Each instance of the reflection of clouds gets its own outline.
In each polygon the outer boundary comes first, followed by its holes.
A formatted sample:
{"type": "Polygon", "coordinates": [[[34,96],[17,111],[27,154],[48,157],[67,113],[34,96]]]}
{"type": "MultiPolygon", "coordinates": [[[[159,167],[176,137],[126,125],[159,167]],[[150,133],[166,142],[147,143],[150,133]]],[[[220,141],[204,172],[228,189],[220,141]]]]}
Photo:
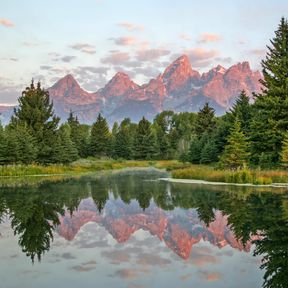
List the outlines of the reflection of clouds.
{"type": "Polygon", "coordinates": [[[147,288],[145,286],[137,284],[131,284],[126,288],[147,288]]]}
{"type": "Polygon", "coordinates": [[[187,273],[189,274],[182,275],[180,278],[180,280],[185,281],[189,280],[192,276],[194,274],[190,273],[187,273]]]}
{"type": "Polygon", "coordinates": [[[123,269],[118,270],[112,275],[110,276],[114,277],[118,277],[127,280],[132,280],[139,277],[140,275],[144,273],[146,274],[150,272],[148,269],[131,269],[125,268],[123,269]]]}
{"type": "Polygon", "coordinates": [[[212,272],[212,273],[207,271],[201,270],[203,271],[199,271],[200,276],[203,280],[208,281],[216,281],[220,280],[221,276],[221,274],[217,272],[212,272]]]}
{"type": "Polygon", "coordinates": [[[219,259],[215,256],[207,254],[202,254],[200,250],[200,253],[199,253],[196,248],[196,251],[192,251],[191,256],[191,264],[199,267],[204,266],[208,264],[216,264],[220,262],[219,259]]]}
{"type": "Polygon", "coordinates": [[[88,272],[95,269],[96,267],[96,261],[92,260],[93,261],[86,262],[79,265],[76,265],[71,268],[71,269],[76,271],[79,272],[88,272]]]}
{"type": "Polygon", "coordinates": [[[114,250],[110,251],[103,251],[101,254],[101,256],[105,257],[111,260],[111,264],[119,264],[123,262],[129,262],[130,258],[130,255],[124,251],[120,250],[114,250]]]}
{"type": "Polygon", "coordinates": [[[171,260],[167,259],[155,254],[145,253],[142,253],[137,255],[138,258],[137,263],[137,264],[145,266],[164,266],[169,264],[172,263],[171,260]]]}

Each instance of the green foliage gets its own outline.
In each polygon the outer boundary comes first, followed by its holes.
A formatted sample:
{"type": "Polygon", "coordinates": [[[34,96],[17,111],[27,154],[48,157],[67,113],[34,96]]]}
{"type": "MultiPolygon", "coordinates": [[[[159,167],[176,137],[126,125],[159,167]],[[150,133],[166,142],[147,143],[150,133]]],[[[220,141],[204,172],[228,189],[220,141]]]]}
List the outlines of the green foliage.
{"type": "Polygon", "coordinates": [[[200,163],[202,164],[206,164],[210,163],[215,162],[219,159],[217,159],[218,153],[217,148],[215,142],[212,140],[208,140],[203,147],[201,151],[200,159],[200,163]]]}
{"type": "Polygon", "coordinates": [[[215,111],[211,106],[210,108],[209,103],[206,103],[202,109],[200,109],[197,115],[196,121],[195,124],[195,131],[197,136],[200,137],[205,133],[212,133],[215,128],[216,123],[215,118],[215,111]]]}
{"type": "Polygon", "coordinates": [[[90,149],[92,156],[102,157],[103,156],[109,156],[109,155],[111,151],[111,135],[106,119],[100,114],[99,114],[96,121],[92,126],[91,133],[90,145],[90,149]]]}
{"type": "Polygon", "coordinates": [[[0,165],[2,165],[6,163],[7,161],[7,157],[6,153],[7,145],[6,140],[7,142],[3,127],[2,126],[1,121],[0,123],[0,165]]]}
{"type": "Polygon", "coordinates": [[[143,117],[139,122],[136,131],[133,146],[133,150],[134,158],[137,159],[155,159],[157,155],[157,140],[155,131],[153,131],[150,122],[143,117]]]}
{"type": "Polygon", "coordinates": [[[280,155],[281,157],[281,162],[284,167],[287,167],[288,165],[288,134],[286,131],[284,138],[282,142],[282,150],[280,155]]]}
{"type": "Polygon", "coordinates": [[[32,81],[31,85],[22,92],[22,96],[18,99],[19,103],[19,108],[15,109],[14,114],[11,120],[10,126],[15,128],[17,126],[26,127],[30,132],[32,137],[35,139],[37,147],[37,161],[41,163],[48,163],[53,161],[54,153],[54,147],[57,137],[57,127],[60,119],[54,115],[53,106],[50,102],[49,93],[41,88],[40,82],[38,82],[36,88],[33,81],[32,81]]]}
{"type": "Polygon", "coordinates": [[[249,144],[244,134],[241,130],[240,126],[240,122],[236,119],[234,126],[231,130],[227,140],[227,144],[221,157],[220,160],[221,165],[225,168],[231,169],[235,169],[242,168],[248,163],[249,159],[249,144]]]}
{"type": "Polygon", "coordinates": [[[266,159],[270,159],[270,165],[276,165],[280,160],[280,154],[282,147],[282,142],[284,137],[284,133],[288,130],[288,83],[287,79],[288,63],[288,24],[286,19],[282,18],[279,27],[275,32],[275,36],[271,41],[271,46],[268,47],[268,52],[265,60],[262,61],[263,73],[264,78],[261,82],[264,87],[261,94],[256,95],[256,100],[253,106],[253,117],[251,127],[252,153],[254,163],[260,163],[260,156],[266,159]]]}

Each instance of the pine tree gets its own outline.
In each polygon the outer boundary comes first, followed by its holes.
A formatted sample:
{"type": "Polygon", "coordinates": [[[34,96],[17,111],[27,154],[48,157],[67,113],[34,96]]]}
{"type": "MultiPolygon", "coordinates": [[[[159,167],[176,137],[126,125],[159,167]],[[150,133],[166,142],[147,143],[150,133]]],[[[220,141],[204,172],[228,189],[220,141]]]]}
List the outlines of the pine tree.
{"type": "Polygon", "coordinates": [[[241,129],[244,133],[247,136],[250,130],[250,126],[252,117],[252,106],[251,106],[249,97],[246,94],[244,90],[242,90],[240,94],[230,111],[232,118],[231,120],[234,122],[236,118],[237,118],[240,123],[241,127],[241,129]]]}
{"type": "Polygon", "coordinates": [[[102,117],[102,116],[99,112],[99,114],[96,121],[92,126],[91,132],[90,149],[92,156],[100,157],[103,156],[109,156],[109,154],[111,150],[111,134],[110,134],[108,125],[106,119],[102,117]]]}
{"type": "Polygon", "coordinates": [[[38,82],[36,88],[33,81],[33,79],[29,88],[28,86],[22,93],[22,96],[18,99],[20,107],[14,110],[14,115],[11,120],[10,126],[14,127],[18,125],[21,127],[27,127],[31,132],[31,136],[36,139],[38,155],[37,156],[37,160],[42,163],[49,163],[53,157],[54,144],[56,143],[57,133],[57,127],[60,119],[54,115],[53,107],[53,103],[50,103],[49,93],[41,88],[40,82],[38,82]]]}
{"type": "Polygon", "coordinates": [[[131,134],[130,123],[131,125],[130,119],[126,118],[121,123],[119,128],[117,129],[118,131],[116,135],[115,142],[114,151],[116,158],[131,159],[132,157],[132,149],[133,139],[131,134]]]}
{"type": "Polygon", "coordinates": [[[280,155],[281,159],[281,162],[283,166],[288,167],[288,134],[286,131],[284,138],[284,140],[282,142],[282,150],[280,155]]]}
{"type": "Polygon", "coordinates": [[[234,170],[240,168],[242,168],[248,163],[250,154],[249,155],[248,149],[249,151],[249,144],[247,139],[242,131],[241,130],[240,123],[237,118],[234,124],[234,127],[230,130],[230,134],[228,137],[227,141],[227,145],[226,145],[223,153],[220,159],[220,162],[223,167],[234,170]]]}
{"type": "Polygon", "coordinates": [[[134,141],[133,150],[134,158],[137,159],[154,159],[157,155],[157,143],[155,131],[152,130],[150,122],[143,117],[139,122],[136,131],[134,141]]]}
{"type": "Polygon", "coordinates": [[[199,139],[198,138],[194,138],[191,142],[190,145],[188,157],[189,162],[193,163],[194,164],[198,164],[200,163],[201,155],[201,144],[199,139]]]}
{"type": "Polygon", "coordinates": [[[271,46],[268,47],[268,52],[265,60],[262,61],[263,73],[264,78],[261,82],[264,88],[263,88],[261,93],[257,95],[253,109],[253,117],[251,127],[252,153],[254,162],[258,164],[261,159],[265,159],[275,165],[279,160],[284,134],[288,128],[288,83],[287,79],[288,63],[288,24],[286,19],[282,18],[277,31],[275,31],[275,36],[271,41],[271,46]]]}
{"type": "Polygon", "coordinates": [[[204,146],[203,147],[201,151],[201,155],[200,162],[202,164],[206,164],[214,162],[218,161],[217,160],[218,153],[216,144],[215,143],[213,140],[208,140],[204,146]]]}
{"type": "Polygon", "coordinates": [[[6,163],[7,162],[6,155],[7,157],[6,152],[7,147],[6,144],[6,138],[4,130],[0,121],[0,165],[2,165],[6,163]]]}
{"type": "Polygon", "coordinates": [[[207,102],[202,109],[200,109],[197,115],[197,116],[195,124],[195,131],[197,136],[200,137],[206,132],[207,133],[212,133],[215,128],[216,123],[215,120],[215,111],[212,107],[211,108],[207,102]]]}
{"type": "Polygon", "coordinates": [[[65,163],[69,163],[74,161],[77,160],[78,156],[78,152],[75,144],[71,139],[71,129],[69,125],[68,124],[64,124],[60,126],[58,133],[58,139],[57,154],[55,160],[55,162],[65,163]]]}

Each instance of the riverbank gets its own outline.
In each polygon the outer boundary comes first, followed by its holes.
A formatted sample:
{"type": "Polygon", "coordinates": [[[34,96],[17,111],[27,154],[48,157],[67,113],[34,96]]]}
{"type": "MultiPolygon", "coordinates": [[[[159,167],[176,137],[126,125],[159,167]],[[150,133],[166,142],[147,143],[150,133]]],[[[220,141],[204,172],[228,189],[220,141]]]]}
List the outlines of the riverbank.
{"type": "Polygon", "coordinates": [[[288,183],[288,171],[282,170],[269,170],[249,169],[245,169],[233,171],[227,170],[218,170],[211,166],[205,165],[191,165],[187,167],[172,170],[171,173],[172,178],[177,179],[199,180],[212,182],[227,183],[245,184],[264,185],[271,185],[277,183],[288,183]]]}
{"type": "Polygon", "coordinates": [[[26,165],[14,165],[0,166],[0,178],[14,177],[31,176],[46,176],[69,175],[75,175],[87,173],[103,171],[110,170],[115,170],[127,168],[148,167],[154,167],[154,168],[170,170],[177,169],[185,167],[190,164],[184,164],[176,160],[150,161],[122,160],[99,159],[91,158],[86,159],[81,159],[70,164],[65,165],[55,164],[44,166],[36,164],[26,165]]]}

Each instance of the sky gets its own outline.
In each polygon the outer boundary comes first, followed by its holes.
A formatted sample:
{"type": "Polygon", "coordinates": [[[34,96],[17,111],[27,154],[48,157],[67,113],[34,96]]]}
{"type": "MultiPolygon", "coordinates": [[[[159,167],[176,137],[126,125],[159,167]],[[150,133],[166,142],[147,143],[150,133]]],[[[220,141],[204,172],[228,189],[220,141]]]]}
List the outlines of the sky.
{"type": "Polygon", "coordinates": [[[101,88],[119,71],[125,72],[138,84],[142,84],[161,73],[170,63],[183,54],[188,54],[193,69],[203,73],[219,64],[227,68],[239,62],[248,61],[253,70],[262,69],[260,64],[266,53],[266,46],[273,37],[282,16],[288,17],[288,0],[256,0],[252,1],[236,0],[203,0],[199,1],[187,0],[64,0],[35,1],[2,0],[0,4],[0,104],[16,104],[22,90],[30,83],[31,79],[40,80],[44,88],[48,88],[65,75],[72,74],[85,90],[94,92],[101,88]]]}

